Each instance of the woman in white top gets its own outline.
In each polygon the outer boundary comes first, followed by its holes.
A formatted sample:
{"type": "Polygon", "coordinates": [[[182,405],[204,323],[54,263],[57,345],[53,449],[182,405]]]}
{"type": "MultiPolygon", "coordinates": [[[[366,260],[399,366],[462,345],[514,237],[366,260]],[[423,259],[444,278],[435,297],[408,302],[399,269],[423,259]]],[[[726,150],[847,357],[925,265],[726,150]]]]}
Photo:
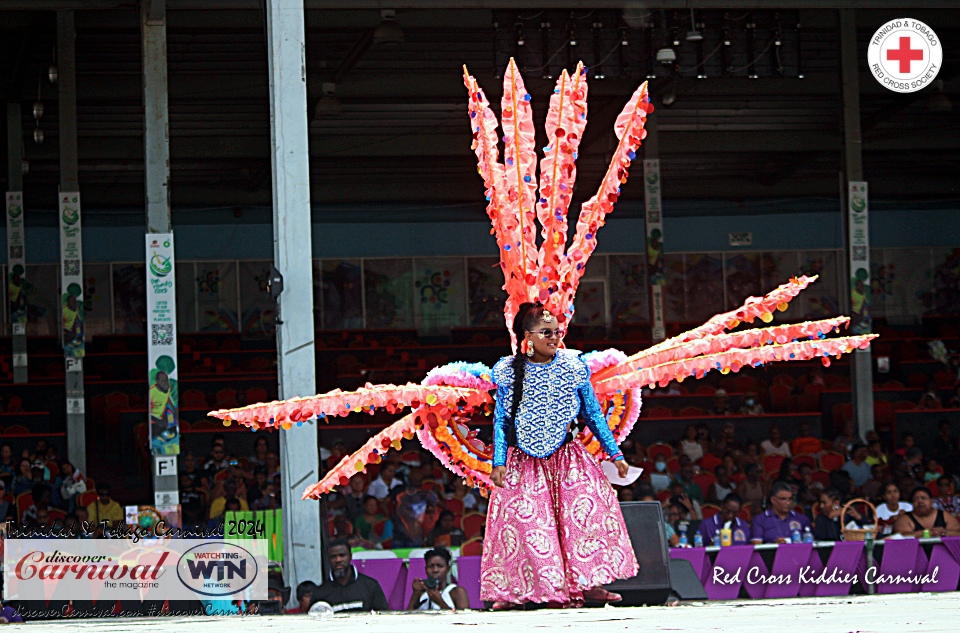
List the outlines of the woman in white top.
{"type": "Polygon", "coordinates": [[[413,593],[407,610],[456,610],[469,608],[469,599],[464,588],[448,582],[450,572],[451,556],[450,552],[444,548],[436,548],[427,552],[424,556],[427,578],[423,580],[415,578],[412,584],[413,593]]]}
{"type": "Polygon", "coordinates": [[[698,437],[697,428],[693,425],[688,425],[685,430],[684,434],[684,438],[680,440],[679,446],[680,452],[688,456],[692,462],[696,462],[704,456],[704,451],[703,446],[698,437]]]}
{"type": "Polygon", "coordinates": [[[760,445],[762,455],[781,455],[786,458],[792,456],[788,443],[783,441],[779,427],[773,424],[769,431],[769,439],[763,441],[760,445]]]}
{"type": "Polygon", "coordinates": [[[889,482],[884,485],[883,493],[884,503],[877,507],[877,516],[882,522],[890,524],[885,526],[883,533],[888,535],[892,530],[892,523],[901,513],[912,512],[913,508],[912,504],[900,501],[900,490],[894,482],[889,482]]]}

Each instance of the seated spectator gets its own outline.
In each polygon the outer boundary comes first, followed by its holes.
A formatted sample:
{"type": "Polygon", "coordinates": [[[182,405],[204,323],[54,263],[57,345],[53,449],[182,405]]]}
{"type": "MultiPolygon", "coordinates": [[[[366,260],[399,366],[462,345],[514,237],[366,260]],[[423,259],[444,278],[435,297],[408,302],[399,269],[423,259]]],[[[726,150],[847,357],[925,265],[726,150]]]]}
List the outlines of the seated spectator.
{"type": "Polygon", "coordinates": [[[405,484],[410,472],[410,466],[409,466],[403,462],[403,455],[401,451],[396,449],[388,451],[386,461],[394,466],[395,471],[395,475],[401,482],[405,484]]]}
{"type": "Polygon", "coordinates": [[[844,425],[842,433],[835,438],[834,443],[834,450],[848,458],[852,453],[852,448],[856,445],[860,445],[862,441],[857,434],[855,430],[855,421],[851,420],[847,420],[844,425]]]}
{"type": "Polygon", "coordinates": [[[41,438],[36,440],[35,446],[33,452],[29,454],[31,461],[38,461],[42,462],[45,461],[47,452],[47,441],[41,438]]]}
{"type": "Polygon", "coordinates": [[[199,484],[198,479],[201,471],[197,466],[197,460],[192,452],[188,452],[185,454],[181,454],[181,472],[189,476],[195,485],[199,484]]]}
{"type": "Polygon", "coordinates": [[[179,495],[182,514],[182,518],[184,526],[194,527],[204,525],[207,519],[206,512],[206,502],[205,495],[195,488],[193,481],[187,472],[180,473],[180,486],[179,495]]]}
{"type": "Polygon", "coordinates": [[[26,508],[23,513],[23,521],[28,524],[32,523],[36,524],[39,510],[49,511],[52,496],[52,492],[49,486],[41,483],[35,484],[31,491],[31,495],[33,499],[33,504],[26,508]]]}
{"type": "Polygon", "coordinates": [[[927,530],[930,537],[956,536],[960,534],[960,523],[953,515],[934,507],[930,491],[926,487],[919,486],[912,491],[911,495],[912,511],[905,512],[899,516],[894,524],[893,531],[904,536],[924,537],[927,530]]]}
{"type": "Polygon", "coordinates": [[[944,471],[943,467],[939,465],[936,459],[931,458],[927,460],[926,468],[923,479],[923,483],[926,483],[930,481],[936,481],[943,475],[944,471]]]}
{"type": "Polygon", "coordinates": [[[24,621],[22,617],[19,613],[16,608],[11,606],[0,603],[0,623],[23,623],[24,621]]]}
{"type": "Polygon", "coordinates": [[[431,513],[431,508],[435,509],[438,502],[435,492],[420,489],[421,482],[421,470],[415,469],[410,472],[408,485],[405,490],[397,495],[397,504],[396,515],[392,518],[394,527],[393,547],[423,547],[424,537],[433,527],[431,513]]]}
{"type": "Polygon", "coordinates": [[[734,453],[730,452],[725,452],[722,457],[722,464],[726,470],[729,476],[733,477],[740,472],[740,469],[734,453]]]}
{"type": "Polygon", "coordinates": [[[763,455],[780,455],[786,458],[792,457],[789,445],[782,439],[781,431],[777,425],[772,425],[769,429],[769,438],[760,443],[760,450],[763,455]]]}
{"type": "Polygon", "coordinates": [[[933,502],[933,507],[938,510],[942,510],[956,516],[960,508],[960,498],[956,495],[954,478],[944,475],[937,481],[939,496],[933,502]]]}
{"type": "Polygon", "coordinates": [[[704,422],[696,426],[697,432],[697,438],[705,454],[711,452],[713,448],[713,442],[709,428],[704,422]]]}
{"type": "Polygon", "coordinates": [[[310,606],[321,601],[330,605],[335,613],[350,612],[388,611],[390,610],[382,589],[377,581],[370,577],[359,573],[352,564],[352,555],[350,547],[346,541],[338,539],[331,541],[327,549],[327,555],[331,571],[329,576],[312,594],[310,606]]]}
{"type": "Polygon", "coordinates": [[[403,485],[403,482],[395,476],[396,472],[396,466],[392,463],[384,461],[381,466],[378,478],[371,482],[367,492],[375,497],[379,500],[386,498],[394,488],[403,485]]]}
{"type": "Polygon", "coordinates": [[[951,431],[951,423],[947,420],[942,420],[939,424],[938,436],[933,441],[933,457],[942,465],[946,468],[951,471],[956,469],[957,460],[956,445],[957,441],[951,431]]]}
{"type": "Polygon", "coordinates": [[[618,501],[623,502],[629,502],[635,500],[633,489],[628,486],[626,487],[614,487],[617,494],[618,501]]]}
{"type": "Polygon", "coordinates": [[[842,498],[849,498],[853,496],[856,489],[854,482],[848,471],[842,470],[832,471],[829,474],[830,486],[840,491],[842,498]]]}
{"type": "Polygon", "coordinates": [[[349,523],[344,515],[337,515],[333,520],[331,538],[346,540],[351,547],[357,546],[359,538],[354,533],[353,526],[349,523]]]}
{"type": "Polygon", "coordinates": [[[878,501],[882,497],[883,477],[883,468],[880,464],[871,465],[871,478],[861,486],[860,492],[861,496],[872,502],[878,501]]]}
{"type": "Polygon", "coordinates": [[[650,474],[650,483],[656,493],[667,489],[670,485],[671,479],[667,469],[666,458],[662,454],[658,454],[654,463],[654,470],[650,474]]]}
{"type": "Polygon", "coordinates": [[[919,447],[914,446],[905,451],[902,467],[907,475],[917,482],[923,481],[923,454],[919,447]]]}
{"type": "Polygon", "coordinates": [[[229,467],[230,465],[230,460],[226,453],[225,446],[220,443],[215,443],[211,449],[210,456],[204,465],[204,469],[211,473],[216,473],[229,467]]]}
{"type": "Polygon", "coordinates": [[[892,525],[900,515],[913,510],[912,504],[900,501],[900,491],[895,482],[889,481],[884,484],[883,493],[884,502],[877,506],[877,516],[885,525],[883,533],[889,535],[892,531],[892,525]]]}
{"type": "Polygon", "coordinates": [[[906,451],[915,446],[915,439],[914,435],[910,433],[905,433],[902,438],[902,444],[900,448],[896,449],[895,454],[901,457],[905,457],[906,451]]]}
{"type": "Polygon", "coordinates": [[[766,495],[766,486],[764,481],[761,477],[759,468],[753,464],[749,464],[745,470],[745,479],[741,481],[737,488],[737,494],[742,500],[742,504],[747,504],[752,506],[755,512],[761,508],[766,495]]]}
{"type": "Polygon", "coordinates": [[[269,445],[266,437],[262,436],[255,437],[253,454],[248,459],[248,465],[251,467],[266,467],[266,457],[269,452],[269,445]]]}
{"type": "Polygon", "coordinates": [[[20,495],[31,490],[34,484],[30,458],[21,458],[18,463],[17,474],[12,481],[12,493],[15,498],[20,495]]]}
{"type": "Polygon", "coordinates": [[[866,463],[871,466],[877,465],[884,466],[888,464],[888,457],[883,453],[880,441],[879,439],[870,439],[867,449],[867,455],[865,459],[866,463]]]}
{"type": "Polygon", "coordinates": [[[695,475],[694,465],[691,460],[684,455],[680,460],[680,469],[673,481],[681,486],[684,494],[688,496],[699,504],[704,502],[703,493],[699,485],[692,480],[695,475]]]}
{"type": "Polygon", "coordinates": [[[740,415],[760,416],[764,414],[764,409],[762,405],[758,400],[756,392],[750,391],[745,394],[744,400],[739,410],[740,415]]]}
{"type": "MultiPolygon", "coordinates": [[[[816,518],[813,530],[813,535],[816,541],[838,541],[843,540],[843,531],[845,526],[840,524],[842,509],[842,500],[840,491],[834,488],[827,488],[821,496],[819,512],[816,518]]],[[[852,505],[847,511],[845,518],[848,526],[851,521],[859,527],[864,519],[852,505]]]]}
{"type": "Polygon", "coordinates": [[[266,460],[267,479],[274,479],[280,476],[280,464],[279,459],[276,453],[271,451],[267,453],[266,460]]]}
{"type": "Polygon", "coordinates": [[[713,445],[712,449],[716,455],[730,454],[744,450],[743,446],[735,437],[735,425],[731,422],[727,422],[723,427],[722,434],[713,445]]]}
{"type": "Polygon", "coordinates": [[[254,502],[260,499],[264,496],[264,491],[268,484],[265,466],[256,466],[253,471],[253,479],[248,487],[246,496],[248,503],[252,506],[254,502]]]}
{"type": "Polygon", "coordinates": [[[251,509],[256,511],[267,510],[274,510],[280,508],[280,501],[278,491],[273,483],[269,483],[263,490],[260,497],[250,504],[251,509]]]}
{"type": "Polygon", "coordinates": [[[755,442],[750,441],[746,444],[744,453],[740,457],[742,463],[744,467],[748,464],[753,464],[759,467],[762,467],[762,456],[760,452],[759,445],[755,442]]]}
{"type": "Polygon", "coordinates": [[[668,515],[673,525],[675,532],[687,535],[688,543],[692,544],[693,540],[693,533],[698,529],[701,522],[699,514],[695,514],[693,510],[693,503],[689,498],[684,495],[673,495],[668,502],[668,515]]]}
{"type": "Polygon", "coordinates": [[[810,424],[806,422],[802,422],[799,426],[799,435],[790,444],[792,455],[799,455],[804,454],[816,456],[822,452],[822,445],[821,440],[813,436],[810,431],[810,424]]]}
{"type": "Polygon", "coordinates": [[[123,524],[125,516],[123,509],[116,501],[111,498],[112,489],[108,482],[101,482],[97,488],[98,499],[88,505],[86,509],[89,516],[89,520],[92,525],[97,526],[105,520],[110,528],[117,524],[123,524]]]}
{"type": "Polygon", "coordinates": [[[799,469],[800,477],[800,486],[798,492],[798,502],[807,509],[811,508],[814,504],[819,503],[820,497],[824,489],[823,483],[813,479],[813,469],[807,464],[802,464],[799,469]]]}
{"type": "Polygon", "coordinates": [[[708,491],[707,498],[709,502],[719,504],[730,494],[734,492],[736,486],[729,479],[727,469],[722,465],[718,465],[715,470],[716,482],[711,485],[708,491]]]}
{"type": "Polygon", "coordinates": [[[462,478],[458,477],[453,479],[452,484],[452,493],[448,494],[446,498],[460,500],[463,504],[465,511],[477,511],[481,508],[481,504],[473,490],[467,486],[462,478]]]}
{"type": "Polygon", "coordinates": [[[684,432],[684,436],[677,445],[679,454],[687,456],[691,462],[695,462],[703,457],[705,453],[704,449],[698,437],[697,431],[695,425],[688,425],[684,432]]]}
{"type": "Polygon", "coordinates": [[[449,581],[450,571],[451,555],[449,551],[441,546],[426,552],[425,557],[427,579],[414,578],[412,585],[413,592],[407,610],[453,610],[469,608],[469,600],[466,590],[449,581]]]}
{"type": "Polygon", "coordinates": [[[348,454],[345,443],[342,440],[338,439],[334,441],[331,451],[330,456],[327,461],[328,467],[331,469],[338,465],[341,460],[348,454]]]}
{"type": "Polygon", "coordinates": [[[297,586],[296,591],[297,606],[292,609],[286,610],[286,614],[304,614],[308,613],[313,594],[317,590],[317,585],[311,581],[303,581],[297,586]]]}
{"type": "Polygon", "coordinates": [[[464,535],[463,531],[455,525],[455,517],[453,513],[447,510],[443,510],[439,515],[439,519],[435,527],[430,531],[425,540],[425,545],[435,547],[458,547],[462,544],[464,535]]]}
{"type": "Polygon", "coordinates": [[[855,488],[859,489],[871,478],[871,471],[870,467],[866,462],[867,450],[864,445],[859,444],[853,447],[851,459],[843,465],[842,470],[848,473],[853,481],[855,488]]]}
{"type": "Polygon", "coordinates": [[[10,483],[16,474],[17,460],[14,458],[12,446],[8,443],[3,443],[0,447],[0,478],[6,483],[10,483]]]}
{"type": "Polygon", "coordinates": [[[931,380],[927,384],[926,390],[920,397],[917,405],[919,409],[942,409],[942,402],[939,395],[939,390],[936,382],[931,380]]]}
{"type": "Polygon", "coordinates": [[[750,525],[738,516],[741,509],[741,498],[735,493],[729,493],[725,498],[721,506],[721,511],[713,516],[702,521],[699,528],[705,546],[721,545],[718,539],[721,529],[731,529],[732,544],[747,544],[750,533],[750,525]]]}
{"type": "Polygon", "coordinates": [[[777,482],[772,487],[770,495],[771,508],[758,515],[754,516],[751,528],[751,543],[784,543],[791,542],[793,531],[799,531],[802,536],[805,529],[811,527],[810,520],[804,515],[793,510],[794,497],[788,484],[781,482],[777,482]]]}
{"type": "MultiPolygon", "coordinates": [[[[237,482],[233,478],[229,478],[223,482],[222,493],[211,500],[208,517],[211,519],[217,519],[221,517],[226,510],[225,506],[227,499],[237,498],[237,482]]],[[[239,507],[239,511],[249,511],[250,508],[245,499],[238,497],[239,507]]]]}
{"type": "Polygon", "coordinates": [[[387,517],[380,512],[380,507],[377,498],[371,495],[367,495],[364,504],[364,513],[354,520],[354,529],[356,534],[364,540],[375,544],[382,541],[386,541],[392,538],[393,534],[393,524],[387,517]],[[377,535],[374,531],[374,527],[382,521],[385,521],[382,535],[377,535]]]}
{"type": "Polygon", "coordinates": [[[732,408],[729,403],[727,393],[725,389],[720,388],[715,391],[713,404],[709,411],[710,414],[716,416],[722,416],[731,415],[733,412],[732,408]]]}
{"type": "Polygon", "coordinates": [[[60,499],[66,510],[71,513],[74,510],[78,496],[87,491],[86,481],[83,475],[79,470],[75,469],[71,462],[63,459],[60,463],[60,477],[58,478],[60,499]]]}
{"type": "Polygon", "coordinates": [[[0,523],[10,520],[16,520],[17,516],[15,502],[11,502],[4,498],[6,491],[6,483],[0,478],[0,523]]]}
{"type": "Polygon", "coordinates": [[[367,495],[365,491],[366,482],[363,474],[357,473],[350,478],[347,489],[344,494],[344,509],[347,520],[352,523],[355,519],[363,514],[364,510],[364,501],[367,495]]]}

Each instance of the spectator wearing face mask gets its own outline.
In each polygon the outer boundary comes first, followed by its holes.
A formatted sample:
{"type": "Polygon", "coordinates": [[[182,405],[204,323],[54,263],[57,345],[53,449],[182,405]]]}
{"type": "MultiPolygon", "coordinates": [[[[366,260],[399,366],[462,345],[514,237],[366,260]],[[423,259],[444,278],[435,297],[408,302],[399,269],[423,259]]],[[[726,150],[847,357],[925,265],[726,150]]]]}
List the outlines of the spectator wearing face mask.
{"type": "Polygon", "coordinates": [[[763,406],[759,403],[756,392],[747,392],[743,403],[739,410],[740,415],[748,415],[755,416],[764,414],[763,406]]]}
{"type": "Polygon", "coordinates": [[[662,455],[658,455],[655,460],[654,465],[654,470],[650,474],[650,483],[655,493],[669,488],[671,479],[667,469],[666,458],[662,455]]]}

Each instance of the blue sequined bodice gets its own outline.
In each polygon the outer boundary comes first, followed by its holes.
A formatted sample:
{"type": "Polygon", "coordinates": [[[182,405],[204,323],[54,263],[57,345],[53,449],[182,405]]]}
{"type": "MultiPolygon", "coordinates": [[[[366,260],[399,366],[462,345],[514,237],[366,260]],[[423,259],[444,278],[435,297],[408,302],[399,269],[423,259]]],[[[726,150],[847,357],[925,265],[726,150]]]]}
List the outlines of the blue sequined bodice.
{"type": "Polygon", "coordinates": [[[572,350],[559,350],[553,360],[542,364],[526,361],[522,397],[516,419],[512,424],[509,418],[513,397],[514,373],[512,356],[502,358],[493,368],[493,381],[498,385],[494,426],[494,466],[504,465],[506,460],[507,426],[513,424],[517,447],[533,457],[547,457],[563,445],[568,427],[582,409],[588,425],[600,441],[608,455],[618,455],[619,451],[591,386],[589,368],[579,356],[580,352],[572,350]]]}

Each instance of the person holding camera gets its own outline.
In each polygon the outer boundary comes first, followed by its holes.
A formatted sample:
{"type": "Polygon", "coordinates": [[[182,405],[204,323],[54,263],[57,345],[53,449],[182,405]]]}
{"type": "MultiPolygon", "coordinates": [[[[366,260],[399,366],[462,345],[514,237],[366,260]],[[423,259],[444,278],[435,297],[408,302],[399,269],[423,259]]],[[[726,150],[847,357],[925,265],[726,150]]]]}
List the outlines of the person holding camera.
{"type": "Polygon", "coordinates": [[[451,553],[445,548],[436,548],[429,551],[424,555],[427,578],[423,579],[414,579],[412,585],[413,593],[407,610],[453,610],[469,608],[469,600],[465,589],[448,581],[451,565],[451,553]]]}

